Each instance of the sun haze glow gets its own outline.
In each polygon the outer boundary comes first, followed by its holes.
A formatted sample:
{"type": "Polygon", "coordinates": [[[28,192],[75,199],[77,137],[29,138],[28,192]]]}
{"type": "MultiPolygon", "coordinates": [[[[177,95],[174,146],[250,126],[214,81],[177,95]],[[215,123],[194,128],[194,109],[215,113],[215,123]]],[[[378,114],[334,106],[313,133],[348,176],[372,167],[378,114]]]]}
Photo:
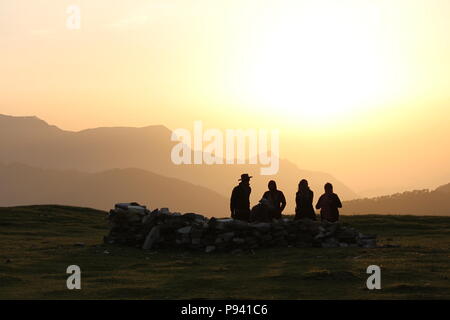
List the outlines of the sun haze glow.
{"type": "Polygon", "coordinates": [[[272,128],[281,130],[281,157],[291,159],[301,168],[333,173],[363,196],[416,188],[432,187],[449,182],[450,90],[450,0],[232,0],[222,1],[200,0],[75,0],[70,3],[81,7],[81,30],[67,30],[65,22],[68,3],[58,0],[1,0],[0,5],[0,113],[15,115],[35,115],[64,129],[75,130],[101,126],[145,126],[151,124],[162,124],[172,129],[191,127],[195,120],[202,120],[209,128],[272,128]]]}
{"type": "Polygon", "coordinates": [[[387,98],[392,84],[390,80],[390,72],[396,68],[385,58],[382,45],[379,40],[382,35],[380,13],[376,7],[355,5],[346,7],[336,2],[323,2],[317,1],[301,7],[281,7],[279,11],[269,11],[258,21],[260,35],[248,43],[242,42],[241,46],[247,54],[247,60],[240,57],[241,63],[236,63],[236,70],[232,70],[232,74],[240,73],[239,82],[230,76],[230,85],[233,89],[237,100],[244,99],[246,104],[285,114],[290,117],[308,118],[313,126],[346,118],[353,118],[377,106],[377,102],[387,98]]]}

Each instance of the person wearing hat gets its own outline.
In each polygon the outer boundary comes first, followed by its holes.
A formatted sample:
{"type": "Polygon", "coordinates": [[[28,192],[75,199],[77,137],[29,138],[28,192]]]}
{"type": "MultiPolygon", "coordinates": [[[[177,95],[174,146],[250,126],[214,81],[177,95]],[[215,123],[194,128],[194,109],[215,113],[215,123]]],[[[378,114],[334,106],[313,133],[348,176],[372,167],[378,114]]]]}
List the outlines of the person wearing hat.
{"type": "Polygon", "coordinates": [[[253,178],[247,174],[242,174],[240,180],[239,178],[240,183],[234,188],[231,195],[230,204],[231,217],[238,220],[249,221],[250,217],[250,193],[251,195],[250,178],[253,178]]]}

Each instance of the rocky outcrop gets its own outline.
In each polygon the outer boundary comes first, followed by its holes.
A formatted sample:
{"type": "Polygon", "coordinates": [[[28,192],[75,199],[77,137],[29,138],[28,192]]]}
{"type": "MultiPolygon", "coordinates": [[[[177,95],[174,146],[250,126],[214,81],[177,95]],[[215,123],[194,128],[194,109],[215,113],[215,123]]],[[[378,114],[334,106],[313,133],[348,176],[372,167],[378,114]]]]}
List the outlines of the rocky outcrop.
{"type": "Polygon", "coordinates": [[[287,218],[269,223],[263,222],[249,223],[237,220],[209,218],[193,213],[171,213],[167,208],[151,211],[144,207],[133,203],[116,205],[115,209],[111,210],[108,218],[111,224],[110,232],[104,239],[106,243],[127,245],[141,248],[145,250],[169,248],[180,248],[204,251],[208,253],[216,251],[228,252],[245,251],[259,248],[292,246],[299,247],[321,247],[325,248],[344,247],[357,247],[372,248],[377,246],[375,235],[365,235],[360,233],[352,227],[339,223],[318,222],[307,219],[303,220],[295,220],[287,218]]]}

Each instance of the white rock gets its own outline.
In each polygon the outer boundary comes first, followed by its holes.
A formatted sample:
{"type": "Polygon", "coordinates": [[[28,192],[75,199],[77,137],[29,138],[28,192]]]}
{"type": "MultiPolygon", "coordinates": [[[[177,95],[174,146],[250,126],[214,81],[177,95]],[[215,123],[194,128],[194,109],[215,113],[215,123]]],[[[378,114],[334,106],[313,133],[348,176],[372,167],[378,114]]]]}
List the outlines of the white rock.
{"type": "Polygon", "coordinates": [[[183,234],[189,234],[191,232],[192,228],[192,226],[185,226],[187,227],[183,227],[177,230],[178,233],[183,234]]]}
{"type": "Polygon", "coordinates": [[[239,238],[235,238],[234,237],[233,242],[237,244],[241,244],[245,243],[245,239],[239,238]]]}
{"type": "Polygon", "coordinates": [[[216,250],[216,247],[214,246],[207,246],[205,250],[206,253],[210,253],[216,250]]]}
{"type": "Polygon", "coordinates": [[[162,208],[158,211],[162,214],[170,214],[170,212],[169,208],[162,208]]]}
{"type": "Polygon", "coordinates": [[[160,235],[160,227],[158,226],[154,226],[147,236],[142,248],[142,249],[147,250],[151,249],[158,239],[159,239],[160,235]]]}

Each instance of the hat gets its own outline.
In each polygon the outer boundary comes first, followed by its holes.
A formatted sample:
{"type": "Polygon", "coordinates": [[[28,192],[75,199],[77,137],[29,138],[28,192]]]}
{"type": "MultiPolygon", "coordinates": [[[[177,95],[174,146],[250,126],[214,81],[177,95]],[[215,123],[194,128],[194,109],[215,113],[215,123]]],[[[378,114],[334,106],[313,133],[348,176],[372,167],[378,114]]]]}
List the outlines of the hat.
{"type": "Polygon", "coordinates": [[[246,173],[244,174],[242,174],[240,179],[237,181],[243,181],[250,180],[251,177],[252,179],[252,176],[250,176],[246,173]]]}

